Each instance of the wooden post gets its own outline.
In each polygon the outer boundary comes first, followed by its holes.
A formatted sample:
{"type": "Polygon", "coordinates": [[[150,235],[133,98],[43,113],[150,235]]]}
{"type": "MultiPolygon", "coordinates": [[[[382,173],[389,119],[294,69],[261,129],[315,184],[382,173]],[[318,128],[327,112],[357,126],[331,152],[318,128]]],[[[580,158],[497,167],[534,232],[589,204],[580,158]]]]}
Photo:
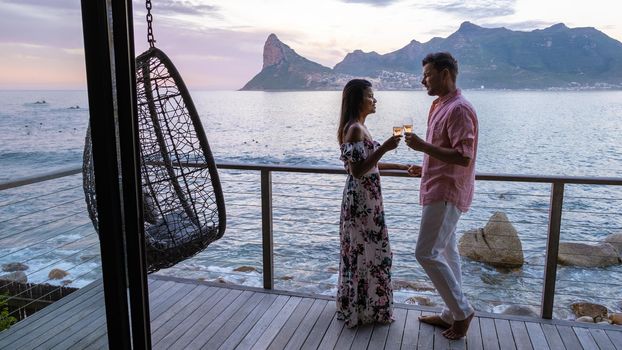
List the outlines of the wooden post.
{"type": "Polygon", "coordinates": [[[261,191],[262,213],[262,239],[263,261],[263,277],[264,289],[273,289],[274,282],[273,279],[274,274],[273,263],[273,231],[272,208],[272,193],[271,170],[261,170],[261,191]]]}
{"type": "Polygon", "coordinates": [[[552,182],[551,199],[549,210],[549,223],[545,265],[544,276],[544,281],[541,305],[541,317],[545,319],[552,319],[554,301],[558,255],[560,236],[561,221],[564,189],[564,182],[552,182]]]}

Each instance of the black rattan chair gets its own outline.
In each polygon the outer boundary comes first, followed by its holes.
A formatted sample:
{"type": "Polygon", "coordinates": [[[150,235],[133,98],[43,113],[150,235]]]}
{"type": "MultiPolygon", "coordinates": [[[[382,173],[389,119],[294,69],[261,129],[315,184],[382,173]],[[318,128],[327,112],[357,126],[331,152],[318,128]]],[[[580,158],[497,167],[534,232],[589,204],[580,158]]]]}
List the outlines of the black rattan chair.
{"type": "MultiPolygon", "coordinates": [[[[136,59],[137,97],[144,226],[148,268],[150,273],[163,268],[167,268],[202,251],[212,242],[222,237],[226,226],[226,218],[224,200],[216,166],[197,112],[183,80],[169,58],[158,48],[152,47],[136,59]]],[[[86,135],[83,165],[83,184],[88,211],[96,230],[98,225],[95,195],[95,186],[89,128],[86,135]]],[[[105,232],[98,232],[101,239],[105,239],[105,232]]]]}

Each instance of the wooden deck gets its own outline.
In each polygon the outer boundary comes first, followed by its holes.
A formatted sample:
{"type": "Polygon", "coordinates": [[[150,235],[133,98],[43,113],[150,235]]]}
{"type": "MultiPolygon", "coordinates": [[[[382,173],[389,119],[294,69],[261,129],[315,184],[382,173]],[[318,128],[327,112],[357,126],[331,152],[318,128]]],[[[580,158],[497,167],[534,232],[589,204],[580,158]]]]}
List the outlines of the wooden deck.
{"type": "MultiPolygon", "coordinates": [[[[579,349],[609,349],[622,350],[622,327],[581,324],[563,321],[552,321],[478,313],[474,319],[466,340],[448,342],[440,333],[440,329],[418,322],[417,317],[435,309],[398,304],[395,310],[396,321],[389,325],[378,325],[348,329],[343,327],[343,322],[336,320],[334,302],[328,298],[290,293],[267,291],[261,289],[214,284],[156,276],[149,278],[150,290],[152,342],[155,349],[380,349],[579,349]]],[[[48,307],[0,334],[0,349],[106,349],[107,343],[102,283],[98,280],[48,307]]]]}

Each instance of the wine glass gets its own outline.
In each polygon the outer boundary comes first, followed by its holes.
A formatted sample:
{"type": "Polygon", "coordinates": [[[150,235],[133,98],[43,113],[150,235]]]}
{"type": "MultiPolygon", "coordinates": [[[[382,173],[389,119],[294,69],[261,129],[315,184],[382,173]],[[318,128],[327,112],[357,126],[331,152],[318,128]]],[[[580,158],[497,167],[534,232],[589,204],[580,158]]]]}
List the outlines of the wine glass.
{"type": "Polygon", "coordinates": [[[393,126],[393,136],[402,136],[403,128],[401,125],[399,126],[393,126]]]}
{"type": "MultiPolygon", "coordinates": [[[[393,136],[402,136],[403,132],[403,128],[400,124],[400,126],[393,126],[393,136]]],[[[397,153],[397,147],[395,150],[395,153],[397,153]]]]}
{"type": "Polygon", "coordinates": [[[405,133],[412,133],[413,131],[413,118],[411,117],[405,117],[403,121],[403,128],[405,133]]]}

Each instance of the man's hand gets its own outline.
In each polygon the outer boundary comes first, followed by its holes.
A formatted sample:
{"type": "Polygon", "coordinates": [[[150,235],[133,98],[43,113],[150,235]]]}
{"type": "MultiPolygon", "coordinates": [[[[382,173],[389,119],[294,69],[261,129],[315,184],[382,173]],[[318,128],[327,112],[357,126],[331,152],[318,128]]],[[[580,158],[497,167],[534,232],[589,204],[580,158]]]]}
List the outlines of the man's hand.
{"type": "Polygon", "coordinates": [[[405,133],[405,142],[408,146],[414,150],[419,151],[423,151],[427,143],[422,139],[415,134],[413,133],[405,133]]]}

